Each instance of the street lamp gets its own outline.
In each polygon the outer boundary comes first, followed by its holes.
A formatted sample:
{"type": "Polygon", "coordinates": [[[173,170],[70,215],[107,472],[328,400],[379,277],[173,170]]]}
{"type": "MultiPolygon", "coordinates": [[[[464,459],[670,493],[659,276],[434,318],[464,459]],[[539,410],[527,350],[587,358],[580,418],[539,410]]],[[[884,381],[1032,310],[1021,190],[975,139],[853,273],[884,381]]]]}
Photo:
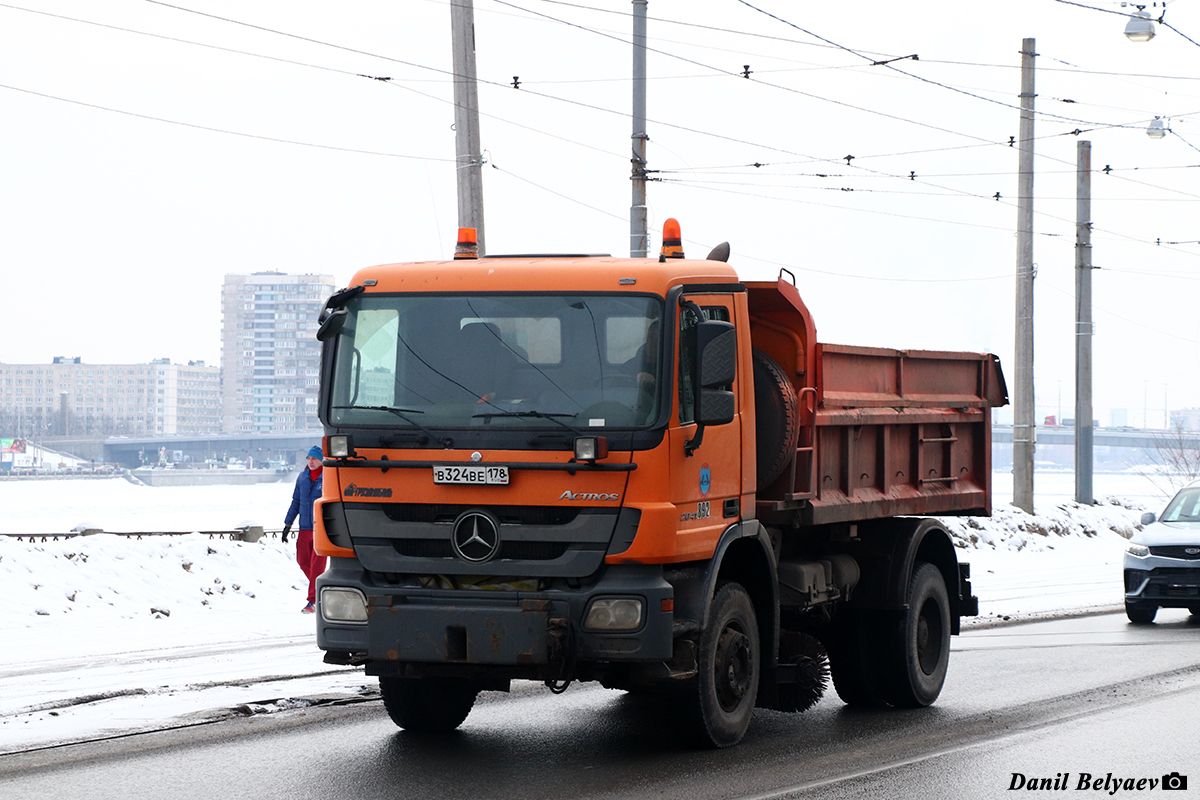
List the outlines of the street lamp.
{"type": "Polygon", "coordinates": [[[1156,117],[1149,125],[1146,130],[1147,135],[1153,139],[1160,139],[1164,138],[1168,130],[1166,126],[1165,122],[1162,118],[1156,117]]]}
{"type": "Polygon", "coordinates": [[[1149,42],[1156,34],[1155,27],[1150,13],[1144,10],[1145,6],[1137,6],[1138,10],[1131,15],[1124,31],[1127,38],[1133,42],[1149,42]]]}

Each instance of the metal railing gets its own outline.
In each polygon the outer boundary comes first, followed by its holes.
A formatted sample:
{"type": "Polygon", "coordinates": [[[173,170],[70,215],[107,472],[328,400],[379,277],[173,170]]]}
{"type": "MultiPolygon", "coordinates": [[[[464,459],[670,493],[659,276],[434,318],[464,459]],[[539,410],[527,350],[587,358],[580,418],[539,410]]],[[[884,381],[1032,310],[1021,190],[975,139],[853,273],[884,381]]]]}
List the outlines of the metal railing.
{"type": "Polygon", "coordinates": [[[213,531],[175,531],[161,530],[126,532],[107,531],[100,529],[89,529],[66,532],[42,533],[0,533],[0,535],[11,540],[33,543],[50,542],[100,534],[106,534],[140,540],[145,537],[166,536],[181,536],[197,534],[213,539],[224,539],[235,541],[256,542],[265,538],[274,539],[279,537],[283,529],[265,529],[260,526],[248,526],[231,530],[213,531]]]}

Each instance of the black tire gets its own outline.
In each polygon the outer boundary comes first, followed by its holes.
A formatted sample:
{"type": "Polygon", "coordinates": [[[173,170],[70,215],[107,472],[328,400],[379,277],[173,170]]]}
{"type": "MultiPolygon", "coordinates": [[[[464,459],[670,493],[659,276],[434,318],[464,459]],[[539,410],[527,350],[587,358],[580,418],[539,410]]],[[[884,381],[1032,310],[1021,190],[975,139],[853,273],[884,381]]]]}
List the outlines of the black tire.
{"type": "Polygon", "coordinates": [[[713,599],[698,648],[698,675],[694,685],[681,700],[688,731],[698,746],[712,748],[727,747],[739,743],[748,728],[756,703],[760,674],[761,654],[755,610],[746,590],[739,583],[727,582],[720,585],[713,599]]]}
{"type": "Polygon", "coordinates": [[[1188,606],[1189,613],[1194,616],[1200,617],[1200,605],[1188,606]]]}
{"type": "Polygon", "coordinates": [[[880,639],[884,631],[881,621],[875,614],[857,609],[845,609],[838,615],[838,624],[825,641],[833,684],[840,699],[847,705],[867,708],[880,707],[886,704],[883,681],[879,668],[881,656],[880,639]]]}
{"type": "Polygon", "coordinates": [[[753,364],[756,431],[757,471],[757,488],[761,490],[772,483],[791,463],[795,457],[800,425],[799,410],[796,392],[783,369],[771,358],[759,350],[753,350],[753,364]]]}
{"type": "Polygon", "coordinates": [[[405,730],[417,732],[447,732],[456,729],[466,718],[472,709],[478,693],[478,687],[464,680],[448,678],[402,678],[382,676],[378,679],[385,708],[394,723],[405,730]]]}
{"type": "Polygon", "coordinates": [[[1147,625],[1153,623],[1158,609],[1157,605],[1150,603],[1125,601],[1125,607],[1126,615],[1131,623],[1137,625],[1147,625]]]}
{"type": "Polygon", "coordinates": [[[951,627],[948,591],[941,572],[933,564],[916,561],[909,585],[907,610],[901,620],[892,623],[885,659],[885,699],[896,707],[913,708],[930,706],[939,696],[945,680],[949,659],[951,627]]]}

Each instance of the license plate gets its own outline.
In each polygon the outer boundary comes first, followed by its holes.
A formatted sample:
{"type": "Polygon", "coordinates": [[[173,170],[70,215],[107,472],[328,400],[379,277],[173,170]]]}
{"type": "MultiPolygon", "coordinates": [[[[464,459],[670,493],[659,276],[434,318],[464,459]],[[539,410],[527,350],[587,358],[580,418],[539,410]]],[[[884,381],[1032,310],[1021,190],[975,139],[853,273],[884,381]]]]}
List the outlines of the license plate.
{"type": "Polygon", "coordinates": [[[501,466],[491,465],[487,466],[433,465],[433,479],[435,484],[495,485],[509,485],[509,471],[507,466],[501,466]]]}

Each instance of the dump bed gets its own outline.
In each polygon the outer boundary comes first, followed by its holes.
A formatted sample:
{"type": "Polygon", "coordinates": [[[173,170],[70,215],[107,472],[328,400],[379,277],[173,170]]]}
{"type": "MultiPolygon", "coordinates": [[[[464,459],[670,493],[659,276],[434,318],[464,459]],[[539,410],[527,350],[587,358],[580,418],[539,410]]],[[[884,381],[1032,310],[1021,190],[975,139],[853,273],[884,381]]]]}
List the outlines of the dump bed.
{"type": "MultiPolygon", "coordinates": [[[[817,343],[814,323],[795,286],[783,279],[770,283],[747,283],[753,347],[759,355],[769,358],[786,378],[776,401],[795,404],[796,414],[784,435],[784,448],[796,451],[780,474],[758,490],[758,515],[765,522],[809,525],[860,521],[899,515],[989,514],[991,506],[991,408],[1007,404],[1007,391],[997,357],[984,353],[898,350],[817,343]]],[[[764,441],[765,419],[760,419],[759,448],[780,447],[779,441],[764,441]]],[[[765,434],[779,440],[777,431],[765,434]]]]}

